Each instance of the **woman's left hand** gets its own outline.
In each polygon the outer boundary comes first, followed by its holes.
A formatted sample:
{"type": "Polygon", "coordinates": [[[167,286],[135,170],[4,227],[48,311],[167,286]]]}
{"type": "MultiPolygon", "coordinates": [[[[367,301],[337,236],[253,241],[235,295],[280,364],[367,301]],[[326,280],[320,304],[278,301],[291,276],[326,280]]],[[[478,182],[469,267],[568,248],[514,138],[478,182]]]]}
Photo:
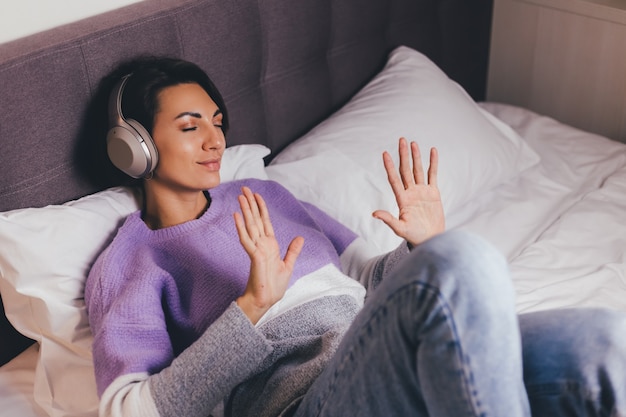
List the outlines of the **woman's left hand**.
{"type": "Polygon", "coordinates": [[[437,184],[438,154],[435,148],[430,149],[430,161],[426,179],[422,165],[419,147],[414,141],[410,143],[410,157],[409,153],[409,146],[405,138],[399,138],[399,151],[400,166],[397,172],[391,156],[388,152],[383,152],[383,163],[399,209],[399,213],[397,218],[387,211],[377,210],[373,213],[374,217],[381,220],[386,224],[400,237],[404,238],[410,245],[415,246],[445,230],[445,218],[439,190],[437,184]]]}

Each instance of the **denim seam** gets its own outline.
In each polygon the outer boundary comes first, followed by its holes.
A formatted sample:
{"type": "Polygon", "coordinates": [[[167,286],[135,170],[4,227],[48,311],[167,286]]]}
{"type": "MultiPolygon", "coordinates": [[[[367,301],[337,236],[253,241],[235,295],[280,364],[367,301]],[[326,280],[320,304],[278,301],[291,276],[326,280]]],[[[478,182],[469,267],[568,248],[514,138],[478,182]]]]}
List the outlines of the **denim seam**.
{"type": "MultiPolygon", "coordinates": [[[[462,377],[465,401],[468,405],[468,410],[471,415],[485,417],[485,413],[481,411],[479,405],[473,401],[474,397],[472,394],[473,379],[473,375],[468,365],[464,360],[463,348],[462,348],[454,320],[452,320],[451,310],[447,301],[438,288],[421,282],[411,282],[400,287],[387,296],[384,304],[378,306],[370,315],[367,321],[368,324],[359,329],[359,332],[354,335],[355,339],[345,354],[334,373],[333,378],[329,382],[325,392],[330,392],[336,381],[340,372],[352,363],[354,357],[355,345],[361,346],[363,338],[366,334],[371,333],[371,327],[369,323],[379,318],[382,313],[386,310],[386,305],[391,301],[402,296],[407,292],[411,291],[415,292],[415,287],[422,287],[427,291],[435,296],[437,300],[437,304],[445,311],[445,319],[457,343],[458,356],[457,359],[463,372],[462,377]]],[[[326,404],[326,401],[319,401],[317,405],[316,415],[319,416],[326,404]]]]}
{"type": "Polygon", "coordinates": [[[475,401],[476,397],[473,393],[475,393],[473,372],[471,370],[469,365],[466,361],[463,347],[460,341],[460,337],[452,314],[452,310],[446,298],[437,287],[422,283],[414,282],[405,286],[424,286],[436,296],[438,305],[445,311],[445,319],[456,342],[457,360],[463,372],[462,376],[464,396],[465,401],[469,406],[470,415],[485,417],[485,413],[480,410],[479,401],[475,401]]]}

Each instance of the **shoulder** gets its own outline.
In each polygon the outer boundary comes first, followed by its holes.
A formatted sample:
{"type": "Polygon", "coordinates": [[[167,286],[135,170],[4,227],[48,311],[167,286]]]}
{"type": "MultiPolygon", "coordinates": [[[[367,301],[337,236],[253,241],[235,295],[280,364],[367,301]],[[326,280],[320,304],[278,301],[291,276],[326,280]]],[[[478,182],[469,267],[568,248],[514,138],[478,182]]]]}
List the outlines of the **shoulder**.
{"type": "Polygon", "coordinates": [[[141,214],[138,210],[128,216],[112,237],[110,242],[98,257],[96,262],[103,262],[119,256],[121,260],[132,255],[132,249],[138,247],[147,231],[147,228],[141,219],[141,214]]]}
{"type": "Polygon", "coordinates": [[[94,292],[101,292],[103,289],[117,286],[116,281],[120,281],[127,274],[123,273],[126,269],[131,268],[137,258],[136,253],[144,247],[141,236],[144,225],[139,212],[136,212],[129,215],[114,235],[109,243],[95,259],[88,273],[85,290],[85,295],[86,299],[90,299],[94,292]]]}

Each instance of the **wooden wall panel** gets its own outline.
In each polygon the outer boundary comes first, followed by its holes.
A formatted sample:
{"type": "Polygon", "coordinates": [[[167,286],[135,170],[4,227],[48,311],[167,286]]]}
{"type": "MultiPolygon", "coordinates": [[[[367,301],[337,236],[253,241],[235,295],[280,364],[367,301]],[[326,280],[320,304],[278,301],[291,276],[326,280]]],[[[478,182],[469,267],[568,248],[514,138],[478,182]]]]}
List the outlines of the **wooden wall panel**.
{"type": "Polygon", "coordinates": [[[503,102],[522,106],[557,119],[565,123],[618,140],[626,142],[626,10],[600,4],[601,0],[495,0],[487,94],[487,100],[503,102]]]}

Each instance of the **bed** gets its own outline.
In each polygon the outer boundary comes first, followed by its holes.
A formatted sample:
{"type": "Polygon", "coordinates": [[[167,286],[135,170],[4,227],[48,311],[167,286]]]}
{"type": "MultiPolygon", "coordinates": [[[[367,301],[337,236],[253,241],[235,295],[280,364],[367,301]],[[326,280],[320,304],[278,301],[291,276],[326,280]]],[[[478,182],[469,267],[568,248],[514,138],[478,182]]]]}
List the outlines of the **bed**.
{"type": "Polygon", "coordinates": [[[0,46],[0,159],[0,289],[4,314],[0,322],[0,409],[5,416],[96,416],[98,403],[91,361],[91,338],[82,296],[86,272],[125,216],[139,207],[136,190],[105,182],[112,167],[97,163],[94,155],[103,152],[106,123],[106,85],[100,80],[119,62],[139,54],[175,55],[194,61],[207,70],[224,95],[232,121],[221,179],[254,177],[280,181],[300,199],[315,203],[364,237],[372,254],[393,248],[398,240],[369,216],[373,209],[394,207],[379,157],[383,149],[394,151],[399,135],[418,142],[423,150],[435,145],[440,151],[440,183],[449,229],[467,229],[490,240],[509,260],[519,312],[570,306],[602,306],[626,310],[626,145],[568,126],[548,117],[512,105],[484,102],[492,2],[480,0],[439,1],[397,0],[382,2],[343,1],[149,0],[0,46]]]}

